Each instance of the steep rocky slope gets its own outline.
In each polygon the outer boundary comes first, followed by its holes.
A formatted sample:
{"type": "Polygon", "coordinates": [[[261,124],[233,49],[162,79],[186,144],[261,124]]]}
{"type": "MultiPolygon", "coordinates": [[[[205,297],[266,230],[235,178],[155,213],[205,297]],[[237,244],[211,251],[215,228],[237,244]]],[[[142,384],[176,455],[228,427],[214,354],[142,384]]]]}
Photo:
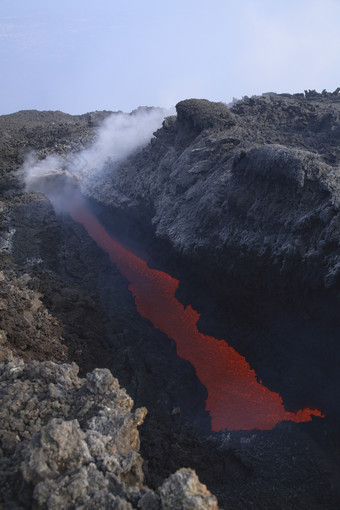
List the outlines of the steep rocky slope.
{"type": "MultiPolygon", "coordinates": [[[[137,314],[125,280],[86,234],[84,229],[66,217],[57,217],[50,202],[40,193],[25,193],[23,184],[13,172],[19,168],[27,154],[34,148],[39,159],[49,154],[68,154],[83,148],[97,136],[97,122],[107,116],[107,112],[97,112],[79,117],[72,117],[59,112],[20,112],[13,115],[0,118],[4,143],[1,147],[2,165],[1,181],[0,288],[0,352],[3,363],[1,400],[4,414],[2,425],[2,478],[1,501],[5,508],[30,508],[33,488],[41,480],[34,476],[23,482],[20,465],[32,431],[39,432],[54,416],[62,420],[56,424],[72,444],[72,428],[78,436],[77,425],[70,425],[69,405],[72,400],[71,387],[66,386],[59,405],[53,404],[54,396],[44,393],[43,387],[47,384],[45,374],[38,383],[38,372],[49,371],[49,384],[64,385],[58,379],[59,365],[27,365],[37,367],[27,376],[22,360],[50,360],[56,362],[75,361],[79,363],[82,375],[99,366],[110,367],[130,389],[137,401],[155,406],[171,420],[171,410],[186,401],[189,416],[200,405],[204,416],[204,390],[193,376],[193,370],[189,363],[177,359],[172,342],[158,334],[137,314]],[[187,381],[194,399],[190,407],[190,396],[167,380],[171,370],[179,374],[179,380],[187,381]],[[157,386],[158,372],[154,368],[155,348],[157,344],[158,348],[157,356],[163,372],[164,383],[157,386]],[[31,401],[24,418],[26,400],[31,374],[33,379],[28,393],[31,401]],[[17,482],[24,492],[20,502],[16,492],[17,482]],[[14,409],[20,408],[19,416],[14,416],[14,409]],[[21,357],[13,361],[11,352],[21,357]],[[18,380],[24,375],[24,388],[18,380]],[[22,433],[16,434],[16,426],[22,433]]],[[[198,499],[204,496],[196,476],[188,470],[178,473],[165,484],[157,497],[147,496],[143,504],[147,507],[168,508],[172,498],[170,489],[175,488],[180,499],[177,505],[189,504],[198,486],[198,499]]],[[[46,478],[59,480],[65,489],[61,499],[45,501],[42,495],[34,499],[37,507],[59,508],[62,500],[67,507],[74,507],[67,485],[68,475],[58,476],[58,469],[46,478]]],[[[130,503],[128,496],[115,488],[105,489],[107,482],[99,483],[108,495],[97,496],[111,501],[120,494],[122,508],[135,506],[139,497],[130,503]]],[[[87,476],[83,468],[75,484],[80,490],[78,503],[88,504],[89,496],[83,482],[87,476]]],[[[76,377],[77,369],[62,365],[61,373],[72,371],[72,386],[76,389],[82,384],[76,377]]],[[[202,503],[203,507],[214,508],[216,504],[214,498],[202,503]]],[[[48,480],[50,493],[59,492],[48,480]]],[[[110,405],[114,410],[117,404],[110,396],[110,405]]],[[[70,469],[71,479],[74,474],[73,464],[70,469]]],[[[134,403],[126,396],[130,408],[134,403]]],[[[134,424],[134,437],[139,437],[134,424]]],[[[87,467],[90,459],[83,459],[87,467]]],[[[178,463],[172,472],[181,467],[178,463]]],[[[142,482],[141,471],[138,484],[142,482]]]]}
{"type": "Polygon", "coordinates": [[[181,280],[178,295],[182,302],[193,305],[201,314],[199,326],[204,333],[225,339],[245,356],[265,384],[282,395],[286,406],[293,411],[307,404],[323,410],[326,414],[324,437],[330,451],[339,453],[339,392],[340,332],[339,303],[340,290],[339,207],[340,175],[339,171],[340,103],[338,93],[330,94],[282,95],[270,94],[254,98],[245,98],[230,108],[203,100],[188,100],[177,104],[177,116],[167,119],[147,148],[117,166],[101,180],[84,187],[84,191],[93,201],[101,218],[123,240],[127,231],[136,244],[145,246],[152,259],[151,264],[169,272],[181,280]]]}
{"type": "Polygon", "coordinates": [[[110,218],[111,227],[123,225],[122,236],[128,227],[130,236],[143,234],[154,264],[167,269],[181,280],[178,294],[184,302],[191,303],[201,314],[200,325],[204,332],[226,339],[250,360],[260,377],[267,385],[281,393],[293,409],[306,401],[339,417],[339,380],[337,367],[340,360],[338,307],[340,279],[339,223],[340,177],[339,169],[340,103],[338,95],[308,97],[270,95],[264,97],[246,98],[229,109],[224,105],[202,100],[186,100],[177,105],[177,117],[168,118],[147,148],[115,167],[103,179],[91,184],[85,191],[97,204],[103,219],[110,218]]]}
{"type": "Polygon", "coordinates": [[[293,284],[307,291],[314,288],[335,287],[339,282],[339,253],[337,249],[339,218],[340,180],[339,174],[340,100],[314,101],[276,96],[246,100],[236,105],[230,110],[224,105],[201,100],[188,100],[177,104],[178,117],[168,118],[149,147],[114,170],[96,185],[91,183],[87,194],[120,211],[123,207],[116,198],[118,193],[125,197],[124,212],[132,214],[144,213],[143,221],[148,220],[157,238],[167,241],[179,253],[202,264],[208,277],[219,276],[226,280],[237,278],[242,286],[257,290],[262,281],[267,293],[274,288],[276,294],[294,274],[293,284]]]}
{"type": "MultiPolygon", "coordinates": [[[[149,145],[119,165],[109,166],[104,179],[84,182],[82,190],[107,228],[138,251],[148,252],[151,265],[164,269],[181,280],[178,297],[201,312],[200,329],[226,340],[245,355],[267,386],[283,395],[287,410],[317,406],[327,417],[304,424],[281,423],[273,430],[210,433],[205,404],[206,392],[190,363],[177,357],[175,343],[138,315],[126,281],[80,225],[64,214],[56,215],[48,199],[38,192],[26,193],[16,173],[30,149],[36,149],[38,159],[53,153],[68,155],[83,148],[96,137],[96,126],[109,112],[72,117],[60,112],[25,112],[1,117],[1,267],[1,359],[13,352],[27,363],[9,358],[3,364],[4,396],[20,429],[24,420],[28,437],[3,435],[3,462],[6,480],[1,496],[6,503],[27,508],[32,497],[41,508],[57,505],[52,496],[70,484],[79,493],[79,505],[89,505],[89,496],[113,503],[113,498],[121,498],[122,507],[163,504],[164,508],[177,508],[172,495],[185,492],[193,509],[191,488],[208,497],[206,505],[216,505],[199,485],[192,472],[181,471],[164,483],[164,479],[183,466],[195,469],[224,508],[338,508],[340,488],[339,461],[339,331],[338,303],[339,285],[338,213],[339,117],[340,103],[337,97],[285,97],[273,95],[243,100],[232,108],[198,99],[177,104],[177,117],[168,118],[149,145]],[[82,419],[77,400],[82,395],[94,406],[88,383],[78,377],[73,366],[38,363],[32,360],[78,363],[82,376],[98,367],[107,367],[132,396],[137,407],[146,406],[149,412],[140,430],[146,489],[122,479],[109,458],[110,468],[105,468],[101,451],[92,452],[89,445],[89,421],[114,402],[112,392],[95,398],[100,402],[89,419],[82,419]],[[66,473],[53,466],[51,474],[37,475],[37,456],[57,453],[50,446],[50,438],[66,430],[84,447],[78,463],[69,467],[66,453],[66,473]],[[70,391],[61,393],[62,409],[50,411],[47,395],[41,391],[49,370],[49,385],[57,385],[58,374],[72,373],[70,391]],[[22,383],[30,394],[36,390],[35,407],[47,413],[36,431],[26,415],[32,405],[10,396],[22,391],[22,383]],[[22,502],[16,501],[14,477],[25,485],[22,502]],[[92,458],[82,458],[86,444],[92,458]],[[72,400],[70,408],[63,406],[67,399],[72,400]]],[[[138,484],[143,483],[136,441],[130,453],[138,465],[138,484]]],[[[132,420],[129,408],[126,421],[132,420]]]]}

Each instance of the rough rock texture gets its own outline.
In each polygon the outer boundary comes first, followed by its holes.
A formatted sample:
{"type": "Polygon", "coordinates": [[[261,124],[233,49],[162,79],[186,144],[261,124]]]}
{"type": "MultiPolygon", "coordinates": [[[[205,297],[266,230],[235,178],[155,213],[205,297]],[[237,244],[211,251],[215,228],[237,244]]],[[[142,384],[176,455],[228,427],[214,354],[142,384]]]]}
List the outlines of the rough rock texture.
{"type": "MultiPolygon", "coordinates": [[[[127,288],[128,284],[81,227],[66,217],[57,217],[49,201],[39,193],[25,193],[16,173],[26,154],[33,148],[40,159],[50,154],[66,154],[81,149],[95,138],[97,124],[108,112],[97,112],[79,117],[65,115],[61,112],[36,112],[32,111],[0,117],[0,124],[3,143],[0,148],[2,171],[0,178],[0,261],[2,270],[0,274],[0,360],[4,359],[12,351],[25,360],[77,361],[83,374],[97,366],[106,366],[114,371],[134,395],[139,404],[158,409],[164,428],[169,432],[172,422],[185,422],[187,415],[201,415],[205,421],[210,422],[204,410],[205,390],[195,376],[193,368],[190,364],[177,358],[173,342],[162,334],[154,331],[148,321],[141,319],[135,309],[133,300],[127,288]],[[180,417],[172,416],[171,412],[177,406],[182,406],[180,417]],[[179,385],[173,384],[170,373],[176,373],[179,385]]],[[[151,503],[158,509],[158,498],[147,491],[142,508],[152,508],[151,503]]],[[[182,451],[189,451],[188,433],[182,432],[182,451]]],[[[154,418],[150,415],[148,422],[149,433],[154,439],[154,418]]],[[[171,471],[172,462],[162,473],[161,482],[171,471]]],[[[11,478],[12,489],[17,487],[11,478]]],[[[196,458],[203,454],[197,451],[196,458]]]]}
{"type": "Polygon", "coordinates": [[[209,494],[205,487],[201,485],[198,489],[199,481],[197,475],[191,470],[185,469],[181,469],[167,479],[160,488],[159,491],[163,509],[170,510],[176,508],[183,508],[183,510],[202,510],[206,508],[213,510],[217,509],[217,502],[215,498],[209,494]]]}
{"type": "Polygon", "coordinates": [[[92,183],[86,192],[95,201],[104,221],[120,225],[122,236],[127,228],[138,244],[146,245],[155,265],[166,269],[181,280],[178,296],[201,313],[200,325],[204,332],[226,339],[249,360],[264,383],[282,394],[293,410],[307,403],[339,416],[339,380],[337,366],[340,360],[339,330],[340,266],[339,232],[340,228],[340,174],[339,169],[340,101],[338,95],[307,97],[269,94],[263,97],[247,98],[228,109],[226,105],[202,100],[188,100],[177,104],[178,116],[168,118],[149,145],[96,183],[92,183]],[[144,233],[145,242],[137,232],[144,233]]]}
{"type": "Polygon", "coordinates": [[[225,105],[201,100],[188,100],[177,104],[178,116],[166,120],[149,147],[123,164],[121,168],[90,188],[88,194],[113,208],[122,208],[134,215],[143,212],[143,221],[148,220],[158,238],[168,241],[176,251],[201,264],[209,276],[238,279],[250,289],[262,284],[266,292],[278,292],[278,286],[285,292],[285,281],[293,277],[294,281],[290,283],[305,289],[333,288],[339,284],[340,270],[340,256],[338,245],[340,190],[339,162],[340,104],[339,99],[320,101],[273,96],[247,100],[237,104],[230,110],[225,105]],[[116,193],[125,195],[124,205],[116,204],[116,193]]]}
{"type": "MultiPolygon", "coordinates": [[[[72,360],[81,361],[83,370],[93,369],[98,363],[103,366],[103,356],[99,347],[103,342],[105,317],[96,295],[88,292],[75,281],[62,279],[60,272],[60,260],[71,255],[68,251],[62,252],[62,242],[61,223],[57,218],[49,201],[40,194],[32,193],[24,196],[19,190],[15,196],[4,201],[2,224],[0,258],[3,270],[0,277],[0,305],[2,312],[0,318],[0,328],[5,332],[0,347],[11,350],[26,360],[34,359],[39,360],[51,359],[61,361],[72,360]],[[6,238],[9,231],[10,239],[6,238]]],[[[110,349],[106,348],[106,355],[110,355],[110,349]]]]}
{"type": "Polygon", "coordinates": [[[4,174],[10,170],[17,170],[22,164],[27,153],[32,150],[37,151],[41,158],[51,153],[64,154],[80,150],[89,143],[93,141],[95,132],[93,128],[97,126],[104,118],[112,112],[94,112],[76,116],[72,116],[59,111],[45,111],[27,110],[8,115],[0,115],[0,129],[1,133],[0,148],[0,175],[4,174]]]}
{"type": "Polygon", "coordinates": [[[42,295],[29,288],[27,284],[32,278],[27,274],[17,277],[14,271],[0,271],[0,307],[1,312],[0,321],[1,338],[0,345],[1,358],[6,354],[15,346],[16,352],[24,357],[27,355],[33,359],[48,356],[52,359],[66,359],[65,355],[67,350],[66,346],[61,344],[61,324],[56,318],[52,316],[44,306],[41,300],[42,295]]]}
{"type": "MultiPolygon", "coordinates": [[[[303,424],[280,423],[274,430],[209,433],[209,418],[204,409],[205,392],[191,365],[177,357],[174,343],[137,314],[127,282],[85,232],[67,216],[57,216],[48,200],[39,193],[25,193],[16,173],[26,153],[35,148],[39,159],[53,153],[67,155],[86,146],[96,135],[95,125],[107,112],[72,117],[59,112],[25,112],[1,117],[0,236],[0,329],[1,361],[12,351],[31,366],[39,366],[30,360],[76,361],[83,375],[97,366],[108,367],[133,398],[137,407],[146,406],[149,412],[141,429],[141,448],[146,487],[132,486],[130,478],[114,484],[117,465],[102,463],[99,443],[95,454],[91,450],[88,424],[98,411],[84,420],[66,406],[60,413],[51,404],[60,397],[44,398],[50,387],[45,385],[41,406],[34,400],[40,422],[35,428],[23,407],[12,406],[13,435],[6,431],[1,460],[6,483],[0,487],[10,509],[33,503],[60,507],[59,492],[67,503],[78,497],[85,508],[91,493],[93,507],[160,509],[162,486],[165,492],[183,482],[177,493],[186,495],[186,505],[199,502],[204,489],[191,493],[196,477],[188,470],[163,483],[177,469],[193,467],[224,508],[317,509],[339,509],[340,492],[339,392],[339,353],[338,275],[337,198],[339,154],[339,95],[276,96],[272,94],[259,98],[246,98],[229,110],[223,105],[195,99],[178,104],[178,117],[168,118],[148,147],[119,166],[104,182],[93,182],[86,190],[108,230],[151,255],[150,263],[164,269],[181,279],[178,297],[201,312],[200,329],[226,340],[245,355],[266,385],[282,394],[288,410],[314,405],[326,412],[326,418],[303,424]],[[73,460],[63,433],[70,436],[78,453],[73,460]],[[30,437],[24,438],[20,418],[25,417],[30,437]]],[[[90,397],[91,391],[84,381],[77,379],[90,397]]],[[[52,379],[61,369],[54,365],[52,379]]]]}
{"type": "Polygon", "coordinates": [[[52,362],[32,362],[25,364],[21,359],[9,356],[0,365],[0,392],[2,405],[0,411],[1,465],[2,481],[0,500],[5,508],[28,508],[69,509],[73,508],[166,509],[217,509],[217,500],[199,481],[193,470],[180,470],[165,481],[156,493],[143,485],[142,459],[139,454],[139,437],[137,429],[146,415],[146,409],[142,408],[132,411],[133,402],[108,369],[96,369],[83,380],[78,377],[77,365],[58,365],[52,362]]]}
{"type": "Polygon", "coordinates": [[[199,324],[202,332],[225,339],[247,359],[265,385],[281,394],[287,409],[294,410],[306,406],[319,408],[326,413],[326,419],[314,436],[320,441],[322,451],[336,457],[335,464],[339,466],[340,451],[339,424],[340,380],[339,376],[340,348],[339,340],[340,258],[339,236],[340,228],[340,149],[340,95],[282,95],[268,94],[261,97],[245,98],[230,109],[220,103],[210,103],[204,100],[188,100],[177,104],[177,116],[166,119],[147,148],[131,157],[84,191],[93,201],[101,218],[123,240],[127,233],[152,256],[151,264],[180,279],[178,298],[201,313],[199,324]]]}

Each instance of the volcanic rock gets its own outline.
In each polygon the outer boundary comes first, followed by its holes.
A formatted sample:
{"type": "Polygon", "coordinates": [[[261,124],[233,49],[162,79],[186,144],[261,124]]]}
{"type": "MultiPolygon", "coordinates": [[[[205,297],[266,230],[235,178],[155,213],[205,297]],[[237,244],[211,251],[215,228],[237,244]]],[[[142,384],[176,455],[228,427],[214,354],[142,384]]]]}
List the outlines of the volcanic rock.
{"type": "MultiPolygon", "coordinates": [[[[205,410],[206,391],[189,362],[177,358],[175,343],[138,315],[127,282],[81,226],[65,214],[56,214],[49,200],[40,193],[26,192],[18,169],[32,149],[39,161],[51,154],[62,155],[66,162],[96,138],[96,127],[110,112],[71,116],[58,112],[23,112],[1,117],[0,168],[0,341],[3,372],[1,418],[2,455],[0,459],[2,475],[1,497],[4,508],[50,508],[71,507],[98,508],[108,506],[149,509],[172,508],[215,508],[216,501],[197,480],[192,467],[225,508],[338,509],[340,500],[339,379],[339,166],[340,107],[339,94],[309,92],[304,95],[278,95],[271,93],[241,100],[231,107],[203,100],[186,100],[177,105],[177,116],[167,118],[147,147],[118,164],[107,164],[105,175],[81,182],[81,190],[109,232],[138,252],[148,253],[149,265],[166,271],[180,280],[177,297],[201,313],[198,325],[201,331],[227,341],[244,355],[266,386],[282,395],[287,411],[314,406],[327,415],[305,424],[281,423],[272,431],[209,431],[210,420],[205,410]],[[143,471],[136,426],[143,419],[112,374],[134,399],[136,407],[146,406],[149,412],[140,428],[143,471]]],[[[62,188],[69,175],[62,170],[58,181],[62,188]]]]}
{"type": "Polygon", "coordinates": [[[140,213],[156,237],[168,242],[175,251],[199,263],[207,279],[220,276],[225,282],[237,277],[241,286],[252,289],[261,285],[261,291],[268,293],[286,292],[284,283],[294,275],[293,285],[306,292],[310,289],[335,288],[339,283],[340,255],[336,238],[339,226],[340,182],[338,167],[340,156],[337,140],[340,133],[340,103],[338,99],[312,102],[291,97],[262,97],[238,103],[230,111],[225,105],[204,100],[186,100],[177,105],[178,116],[167,120],[146,149],[123,163],[121,167],[87,190],[88,195],[109,206],[113,215],[120,208],[135,219],[140,213]],[[124,203],[116,203],[117,192],[125,195],[124,203]]]}
{"type": "Polygon", "coordinates": [[[340,382],[336,366],[340,359],[339,335],[340,257],[339,237],[340,217],[340,178],[339,167],[340,103],[338,94],[312,97],[268,94],[261,97],[245,98],[229,109],[223,104],[191,99],[177,104],[178,116],[167,118],[150,144],[84,190],[97,206],[97,211],[105,223],[117,224],[116,236],[127,230],[136,243],[146,246],[153,266],[167,271],[180,280],[177,294],[185,304],[190,304],[201,314],[199,325],[202,331],[217,338],[224,338],[247,358],[265,384],[281,394],[290,407],[295,410],[307,403],[339,416],[338,406],[340,382]]]}
{"type": "Polygon", "coordinates": [[[156,494],[143,485],[142,459],[139,454],[139,437],[137,428],[144,420],[147,411],[143,407],[132,412],[133,401],[120,386],[108,369],[97,369],[87,375],[86,380],[78,377],[77,365],[58,365],[52,362],[32,362],[25,364],[21,359],[9,356],[0,365],[0,389],[2,405],[0,412],[1,464],[2,478],[1,497],[7,508],[40,508],[57,509],[114,507],[122,509],[143,508],[175,509],[187,508],[218,509],[216,499],[199,481],[195,473],[190,470],[181,470],[165,481],[156,494]]]}

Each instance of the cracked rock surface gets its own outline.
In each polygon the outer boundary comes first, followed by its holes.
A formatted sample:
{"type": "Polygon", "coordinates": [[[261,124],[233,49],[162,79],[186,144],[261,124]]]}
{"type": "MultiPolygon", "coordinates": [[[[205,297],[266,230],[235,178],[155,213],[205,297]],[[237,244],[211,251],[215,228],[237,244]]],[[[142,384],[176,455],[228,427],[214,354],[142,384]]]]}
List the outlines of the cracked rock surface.
{"type": "Polygon", "coordinates": [[[194,471],[184,468],[173,475],[155,492],[145,486],[142,468],[142,459],[139,453],[139,436],[137,428],[145,419],[146,409],[142,408],[132,411],[133,402],[108,369],[96,369],[87,375],[86,379],[79,378],[77,365],[58,364],[48,361],[39,363],[34,361],[25,364],[23,360],[9,355],[0,364],[0,393],[2,405],[0,412],[0,429],[1,449],[0,466],[2,477],[0,497],[5,508],[69,509],[74,508],[94,509],[98,508],[141,509],[217,509],[217,500],[199,481],[194,471]]]}
{"type": "Polygon", "coordinates": [[[96,137],[96,127],[110,112],[72,116],[58,112],[24,112],[0,117],[0,302],[1,419],[0,486],[2,508],[139,508],[212,508],[217,504],[189,468],[193,468],[225,509],[338,510],[340,501],[339,376],[339,184],[339,96],[269,96],[245,98],[231,108],[204,100],[186,100],[177,106],[178,116],[167,118],[148,146],[113,168],[104,180],[96,180],[86,190],[92,209],[113,234],[148,253],[151,265],[166,271],[179,279],[178,299],[200,311],[199,330],[225,340],[244,355],[266,386],[282,395],[287,410],[318,406],[327,417],[304,424],[281,423],[272,431],[233,431],[209,432],[209,418],[204,408],[206,393],[191,364],[177,357],[174,342],[138,315],[126,281],[80,226],[64,215],[57,215],[48,199],[38,192],[26,193],[17,171],[28,153],[34,149],[38,160],[54,153],[72,159],[96,137]],[[115,398],[121,391],[107,370],[94,370],[95,366],[109,368],[132,397],[137,408],[146,406],[149,412],[140,428],[144,481],[138,449],[137,422],[143,418],[131,410],[129,397],[115,398]]]}
{"type": "Polygon", "coordinates": [[[339,170],[340,102],[338,98],[312,101],[305,98],[273,96],[242,100],[229,110],[225,104],[193,99],[180,102],[177,106],[177,116],[166,119],[150,145],[115,168],[101,180],[90,184],[85,191],[89,196],[110,207],[112,212],[128,214],[153,230],[155,237],[167,242],[178,253],[201,265],[208,277],[221,278],[224,283],[232,278],[249,289],[256,287],[268,294],[288,292],[286,281],[294,275],[294,285],[300,290],[338,287],[340,282],[340,252],[337,244],[340,218],[340,179],[339,170]]]}

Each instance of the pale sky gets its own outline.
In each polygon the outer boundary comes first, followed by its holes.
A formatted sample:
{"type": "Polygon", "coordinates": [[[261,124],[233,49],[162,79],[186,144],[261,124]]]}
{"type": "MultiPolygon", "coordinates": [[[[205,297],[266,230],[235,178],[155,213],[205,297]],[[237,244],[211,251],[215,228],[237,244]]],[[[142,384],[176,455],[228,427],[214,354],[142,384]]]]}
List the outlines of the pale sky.
{"type": "Polygon", "coordinates": [[[0,0],[0,115],[24,109],[59,110],[73,114],[96,110],[130,111],[141,105],[170,107],[180,100],[195,97],[228,103],[234,98],[271,91],[292,93],[310,89],[334,91],[340,84],[340,0],[118,0],[0,0]]]}

